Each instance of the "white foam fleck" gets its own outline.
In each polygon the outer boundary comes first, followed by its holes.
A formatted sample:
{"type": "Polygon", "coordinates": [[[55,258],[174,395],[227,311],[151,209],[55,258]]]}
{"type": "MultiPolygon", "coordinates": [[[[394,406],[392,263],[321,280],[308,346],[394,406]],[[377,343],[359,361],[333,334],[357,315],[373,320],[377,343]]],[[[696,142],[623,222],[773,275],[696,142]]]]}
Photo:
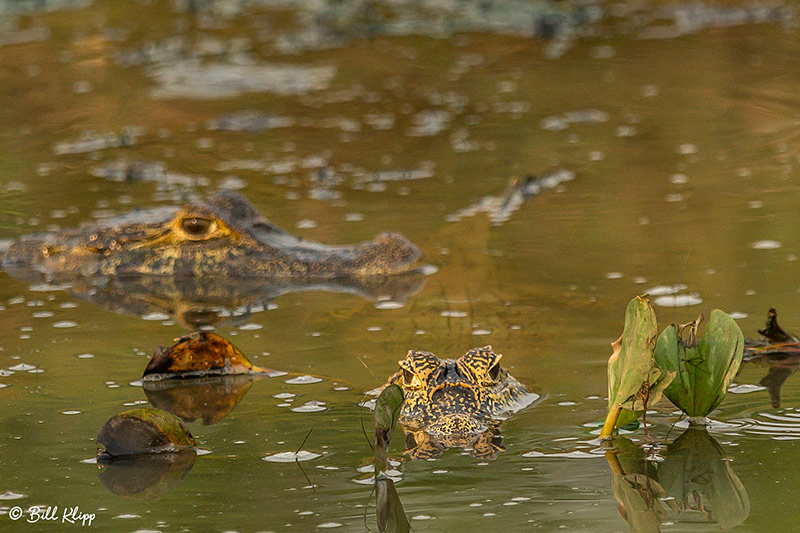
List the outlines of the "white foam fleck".
{"type": "Polygon", "coordinates": [[[291,451],[281,452],[265,456],[261,459],[268,462],[274,462],[283,463],[309,461],[317,458],[321,456],[321,454],[301,450],[297,453],[291,451]]]}
{"type": "Polygon", "coordinates": [[[302,405],[297,407],[291,408],[291,411],[296,412],[301,412],[305,413],[310,412],[318,412],[326,410],[325,402],[321,402],[316,400],[312,400],[302,405]]]}
{"type": "Polygon", "coordinates": [[[58,328],[69,328],[77,326],[77,323],[73,321],[60,321],[53,324],[53,327],[58,328]]]}
{"type": "Polygon", "coordinates": [[[385,310],[402,308],[404,305],[403,303],[390,300],[383,300],[375,303],[374,306],[375,309],[385,310]]]}
{"type": "Polygon", "coordinates": [[[664,307],[687,307],[697,305],[703,302],[703,301],[696,292],[691,294],[682,294],[662,296],[655,299],[653,304],[664,307]]]}
{"type": "Polygon", "coordinates": [[[751,243],[751,247],[754,249],[765,250],[773,249],[777,249],[782,247],[782,243],[778,241],[774,240],[762,240],[756,241],[751,243]]]}
{"type": "Polygon", "coordinates": [[[326,522],[318,525],[317,524],[317,528],[323,529],[327,529],[336,528],[342,527],[343,524],[336,522],[326,522]]]}
{"type": "Polygon", "coordinates": [[[413,520],[430,520],[432,516],[421,514],[420,515],[416,515],[411,518],[413,520]]]}
{"type": "Polygon", "coordinates": [[[760,391],[766,390],[766,387],[753,384],[738,384],[740,385],[731,386],[728,390],[728,392],[736,394],[745,394],[760,391]]]}
{"type": "Polygon", "coordinates": [[[530,458],[568,458],[579,459],[600,458],[604,458],[604,452],[601,450],[594,452],[586,452],[579,450],[568,452],[563,452],[545,453],[537,451],[532,451],[522,454],[523,457],[530,458]]]}
{"type": "Polygon", "coordinates": [[[61,411],[61,414],[68,415],[73,415],[80,414],[83,412],[79,410],[64,410],[66,411],[61,411]]]}
{"type": "Polygon", "coordinates": [[[283,393],[279,393],[272,396],[275,398],[280,399],[286,399],[293,398],[297,395],[296,394],[287,392],[283,393]]]}
{"type": "Polygon", "coordinates": [[[296,223],[296,227],[299,229],[311,229],[315,228],[319,225],[316,221],[309,219],[302,219],[296,223]]]}
{"type": "Polygon", "coordinates": [[[472,335],[478,336],[487,335],[491,334],[493,332],[491,330],[485,329],[475,329],[472,331],[472,335]]]}
{"type": "Polygon", "coordinates": [[[651,296],[655,296],[670,295],[679,293],[679,292],[688,288],[688,286],[684,284],[676,284],[672,285],[661,285],[652,287],[645,292],[651,296]]]}
{"type": "Polygon", "coordinates": [[[456,311],[446,310],[439,312],[440,316],[444,317],[455,318],[460,318],[467,317],[469,313],[462,311],[456,311]]]}
{"type": "Polygon", "coordinates": [[[318,377],[307,375],[303,375],[283,381],[288,384],[308,384],[317,383],[323,381],[323,379],[318,377]]]}
{"type": "Polygon", "coordinates": [[[26,495],[20,493],[16,493],[11,491],[6,491],[2,493],[0,493],[0,500],[12,500],[21,499],[26,497],[26,495]]]}
{"type": "Polygon", "coordinates": [[[9,366],[9,370],[22,372],[23,371],[28,371],[36,369],[36,366],[23,363],[21,363],[14,366],[10,367],[9,366]]]}
{"type": "Polygon", "coordinates": [[[166,320],[170,318],[170,316],[166,314],[158,312],[154,312],[142,316],[141,318],[144,320],[153,321],[161,321],[166,320]]]}
{"type": "Polygon", "coordinates": [[[141,516],[137,514],[121,514],[116,516],[112,517],[112,519],[132,519],[141,518],[141,516]]]}
{"type": "Polygon", "coordinates": [[[609,272],[604,275],[608,279],[620,279],[624,277],[623,273],[619,272],[609,272]]]}
{"type": "Polygon", "coordinates": [[[743,319],[749,317],[748,313],[740,312],[733,312],[729,313],[729,316],[734,319],[743,319]]]}
{"type": "Polygon", "coordinates": [[[247,323],[240,326],[239,327],[240,330],[247,331],[261,330],[264,326],[262,324],[254,323],[247,323]]]}

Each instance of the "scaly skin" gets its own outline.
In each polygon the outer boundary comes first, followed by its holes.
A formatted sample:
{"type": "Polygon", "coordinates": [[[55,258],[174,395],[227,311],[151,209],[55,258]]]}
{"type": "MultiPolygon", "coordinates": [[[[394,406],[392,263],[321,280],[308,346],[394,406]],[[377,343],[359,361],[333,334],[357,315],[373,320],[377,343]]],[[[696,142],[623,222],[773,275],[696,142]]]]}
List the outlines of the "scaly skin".
{"type": "Polygon", "coordinates": [[[404,360],[399,361],[400,370],[389,378],[388,384],[397,384],[404,391],[404,400],[399,419],[406,432],[412,458],[434,458],[449,447],[471,448],[474,456],[492,459],[501,449],[498,424],[509,414],[529,404],[533,399],[521,384],[498,364],[503,355],[494,352],[491,346],[471,349],[458,360],[442,360],[430,352],[410,351],[404,360]]]}
{"type": "Polygon", "coordinates": [[[384,232],[371,241],[351,246],[330,246],[302,240],[287,233],[264,218],[246,198],[234,192],[222,192],[208,198],[205,202],[180,208],[168,207],[134,211],[122,216],[82,225],[78,228],[24,237],[7,250],[1,261],[5,268],[31,267],[45,274],[96,276],[156,275],[189,278],[204,277],[326,279],[396,274],[408,271],[416,266],[421,256],[420,250],[400,234],[384,232]]]}

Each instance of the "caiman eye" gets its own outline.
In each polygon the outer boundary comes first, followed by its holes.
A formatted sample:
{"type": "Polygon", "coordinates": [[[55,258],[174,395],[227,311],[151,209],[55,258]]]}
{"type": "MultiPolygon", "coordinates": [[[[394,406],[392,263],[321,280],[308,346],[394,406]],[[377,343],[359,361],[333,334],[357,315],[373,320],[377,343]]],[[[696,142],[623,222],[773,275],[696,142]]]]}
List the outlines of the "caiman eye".
{"type": "Polygon", "coordinates": [[[181,222],[181,228],[188,236],[198,238],[204,237],[211,232],[215,224],[212,220],[196,217],[192,217],[190,218],[184,218],[181,222]]]}
{"type": "Polygon", "coordinates": [[[496,362],[488,371],[488,375],[493,382],[495,382],[498,380],[500,372],[500,367],[499,362],[496,362]]]}
{"type": "Polygon", "coordinates": [[[412,372],[406,369],[403,369],[403,378],[405,385],[410,386],[411,386],[413,381],[414,375],[412,372]]]}

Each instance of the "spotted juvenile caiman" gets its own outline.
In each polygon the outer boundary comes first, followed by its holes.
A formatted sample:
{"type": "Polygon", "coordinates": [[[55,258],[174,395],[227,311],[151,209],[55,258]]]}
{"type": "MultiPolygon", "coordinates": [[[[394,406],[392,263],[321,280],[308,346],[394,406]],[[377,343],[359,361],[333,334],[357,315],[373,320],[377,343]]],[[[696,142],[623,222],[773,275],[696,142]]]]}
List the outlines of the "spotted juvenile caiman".
{"type": "Polygon", "coordinates": [[[471,349],[457,360],[442,360],[432,353],[423,351],[410,351],[404,360],[399,361],[400,370],[390,377],[387,384],[397,384],[403,390],[404,400],[399,419],[406,434],[407,454],[413,458],[434,458],[450,447],[470,449],[473,456],[493,459],[503,448],[499,428],[500,422],[513,413],[531,404],[539,396],[529,392],[499,364],[502,355],[494,352],[491,346],[471,349]]]}
{"type": "Polygon", "coordinates": [[[163,207],[146,210],[135,210],[125,215],[85,224],[77,228],[27,236],[12,244],[2,258],[2,265],[8,269],[25,266],[46,274],[70,274],[82,276],[108,276],[153,275],[192,278],[197,277],[327,279],[397,274],[412,270],[422,256],[419,249],[399,233],[381,233],[374,240],[355,245],[331,246],[296,238],[261,216],[248,200],[238,193],[221,192],[200,203],[177,207],[163,207]]]}

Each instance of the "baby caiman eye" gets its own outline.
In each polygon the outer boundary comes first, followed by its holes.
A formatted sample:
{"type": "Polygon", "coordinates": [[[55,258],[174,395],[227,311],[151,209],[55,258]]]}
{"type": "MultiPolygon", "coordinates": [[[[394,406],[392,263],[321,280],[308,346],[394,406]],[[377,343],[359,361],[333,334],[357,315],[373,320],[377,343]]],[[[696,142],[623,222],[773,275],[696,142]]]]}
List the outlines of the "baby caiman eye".
{"type": "Polygon", "coordinates": [[[215,228],[215,223],[211,220],[198,217],[190,217],[188,218],[184,218],[181,222],[181,229],[190,237],[201,238],[211,233],[215,228]]]}
{"type": "Polygon", "coordinates": [[[406,386],[412,386],[414,377],[414,374],[410,371],[406,369],[403,369],[403,379],[406,386]]]}
{"type": "Polygon", "coordinates": [[[496,362],[488,371],[488,375],[490,379],[494,382],[498,380],[500,372],[500,367],[499,362],[496,362]]]}

